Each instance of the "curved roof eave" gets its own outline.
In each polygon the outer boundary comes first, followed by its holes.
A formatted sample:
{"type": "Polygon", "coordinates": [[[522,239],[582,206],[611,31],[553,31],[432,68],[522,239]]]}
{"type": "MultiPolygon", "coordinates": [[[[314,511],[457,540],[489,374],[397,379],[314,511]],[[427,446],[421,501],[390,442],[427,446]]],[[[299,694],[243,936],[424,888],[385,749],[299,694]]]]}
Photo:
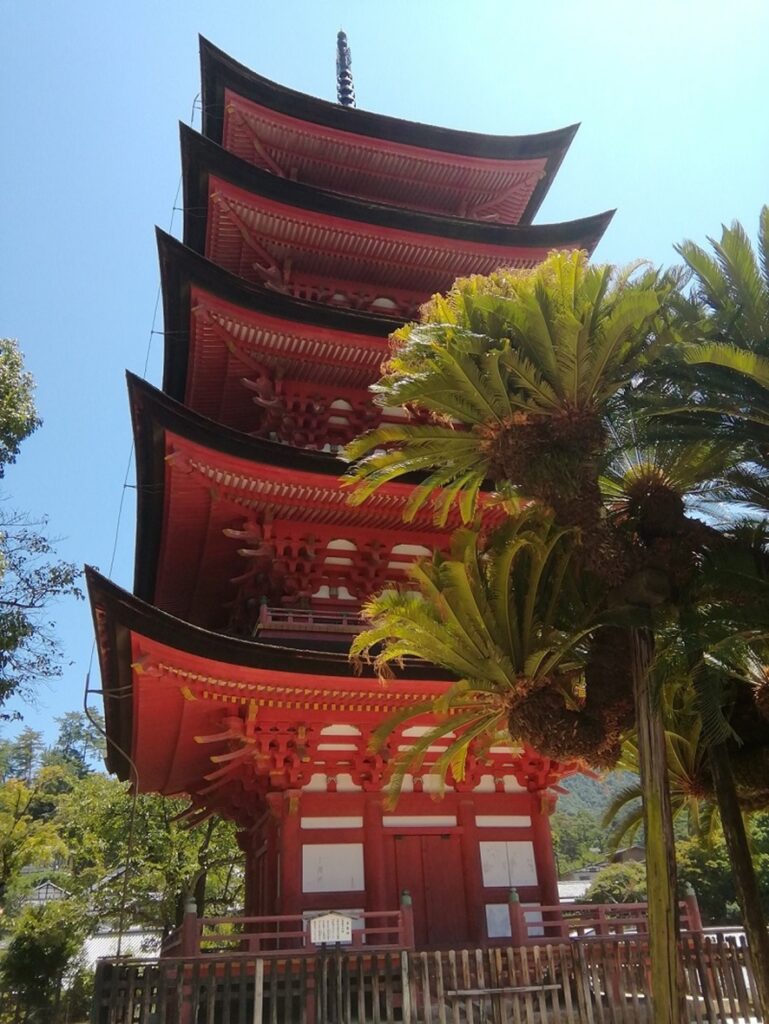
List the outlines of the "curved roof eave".
{"type": "MultiPolygon", "coordinates": [[[[345,653],[283,647],[254,640],[245,640],[210,631],[183,621],[119,587],[92,567],[86,566],[85,575],[96,635],[101,672],[108,739],[107,767],[125,781],[131,777],[130,755],[133,725],[131,634],[135,633],[193,656],[245,668],[273,669],[277,672],[319,676],[357,677],[373,678],[375,674],[370,665],[353,666],[345,653]]],[[[405,670],[396,666],[396,679],[446,681],[448,675],[426,664],[412,663],[405,670]]]]}
{"type": "Polygon", "coordinates": [[[155,580],[162,537],[164,497],[162,482],[164,478],[166,453],[164,439],[167,431],[182,436],[186,440],[227,456],[337,479],[344,473],[345,463],[328,453],[295,448],[248,435],[216,423],[194,412],[128,371],[127,379],[135,442],[137,483],[137,502],[134,589],[143,600],[151,600],[155,590],[155,580]]]}
{"type": "Polygon", "coordinates": [[[204,252],[208,205],[207,178],[212,175],[223,179],[235,187],[285,205],[337,218],[410,233],[501,247],[582,248],[592,251],[600,240],[614,214],[615,210],[559,223],[512,225],[479,222],[413,211],[345,196],[276,176],[251,165],[180,122],[185,214],[184,243],[200,252],[204,252]]]}
{"type": "Polygon", "coordinates": [[[280,85],[250,70],[201,36],[200,45],[202,90],[203,129],[205,135],[218,143],[221,139],[224,89],[228,88],[247,99],[276,111],[304,121],[351,133],[447,153],[488,159],[509,160],[557,156],[559,164],[579,128],[578,123],[547,132],[514,136],[492,135],[435,126],[339,105],[280,85]]]}
{"type": "Polygon", "coordinates": [[[164,365],[163,390],[179,401],[184,400],[187,370],[190,319],[189,304],[181,300],[191,285],[198,286],[235,305],[274,317],[324,328],[385,339],[401,322],[392,318],[348,310],[294,298],[273,290],[246,282],[156,227],[156,234],[161,275],[164,312],[164,365]]]}

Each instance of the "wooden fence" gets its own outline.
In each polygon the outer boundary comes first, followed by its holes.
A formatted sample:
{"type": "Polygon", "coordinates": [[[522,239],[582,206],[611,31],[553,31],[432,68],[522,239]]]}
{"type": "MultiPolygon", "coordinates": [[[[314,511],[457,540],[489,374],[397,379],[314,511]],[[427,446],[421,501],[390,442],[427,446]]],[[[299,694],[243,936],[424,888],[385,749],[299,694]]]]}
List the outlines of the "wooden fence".
{"type": "MultiPolygon", "coordinates": [[[[651,1024],[648,947],[641,936],[582,939],[540,946],[431,952],[387,952],[333,951],[312,957],[256,958],[247,954],[148,961],[103,961],[98,964],[92,1024],[546,1024],[651,1024]]],[[[743,937],[710,937],[694,934],[681,939],[687,991],[687,1017],[694,1024],[758,1021],[756,988],[749,956],[743,937]]]]}

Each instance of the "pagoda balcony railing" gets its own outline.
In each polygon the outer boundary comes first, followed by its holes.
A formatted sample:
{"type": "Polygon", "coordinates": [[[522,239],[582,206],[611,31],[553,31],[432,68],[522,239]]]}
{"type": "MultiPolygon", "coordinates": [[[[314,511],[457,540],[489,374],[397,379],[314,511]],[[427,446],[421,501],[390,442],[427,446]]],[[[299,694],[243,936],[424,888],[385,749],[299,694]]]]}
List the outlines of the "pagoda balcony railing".
{"type": "MultiPolygon", "coordinates": [[[[181,926],[164,940],[161,956],[217,956],[248,953],[266,957],[297,956],[313,956],[322,949],[321,943],[313,941],[311,922],[313,917],[324,916],[322,911],[308,915],[287,915],[236,917],[198,917],[194,910],[188,910],[181,926]]],[[[354,925],[348,945],[350,949],[381,950],[414,949],[413,909],[408,899],[404,899],[399,909],[382,911],[356,911],[353,917],[354,925]]]]}
{"type": "MultiPolygon", "coordinates": [[[[319,911],[312,914],[252,917],[199,917],[190,905],[180,927],[164,941],[162,956],[194,956],[249,952],[268,957],[287,955],[314,955],[321,947],[312,941],[311,918],[325,912],[319,911]]],[[[544,942],[577,940],[600,937],[615,938],[648,935],[648,904],[642,903],[529,905],[524,908],[515,889],[511,889],[508,900],[509,936],[486,940],[485,945],[535,946],[544,942]]],[[[413,909],[410,895],[404,890],[400,909],[349,913],[354,922],[349,949],[413,949],[415,945],[413,909]]],[[[696,895],[691,890],[678,904],[681,933],[702,933],[704,929],[696,895]]]]}
{"type": "Polygon", "coordinates": [[[316,633],[333,634],[351,637],[360,632],[365,626],[358,607],[347,610],[327,610],[284,608],[261,605],[259,616],[253,632],[255,637],[266,633],[285,635],[316,633]]]}

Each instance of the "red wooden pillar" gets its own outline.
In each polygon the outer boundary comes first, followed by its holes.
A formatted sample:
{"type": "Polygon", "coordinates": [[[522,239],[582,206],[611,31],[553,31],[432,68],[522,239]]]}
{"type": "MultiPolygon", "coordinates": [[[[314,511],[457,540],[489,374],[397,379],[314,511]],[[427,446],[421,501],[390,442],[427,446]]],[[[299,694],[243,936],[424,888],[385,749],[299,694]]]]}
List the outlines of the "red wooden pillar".
{"type": "Polygon", "coordinates": [[[263,881],[263,888],[260,914],[266,916],[275,915],[280,912],[280,883],[279,879],[280,847],[280,834],[283,806],[283,793],[269,793],[266,798],[270,813],[263,826],[266,845],[263,881]]]}
{"type": "Polygon", "coordinates": [[[287,790],[284,795],[280,827],[280,915],[300,915],[302,908],[302,859],[300,829],[300,790],[287,790]]]}
{"type": "Polygon", "coordinates": [[[511,945],[514,947],[519,947],[527,943],[528,937],[528,928],[524,913],[520,903],[518,892],[513,886],[509,891],[508,896],[508,909],[511,931],[511,945]]]}
{"type": "Polygon", "coordinates": [[[544,791],[540,790],[531,794],[531,809],[534,855],[540,894],[540,903],[544,905],[559,905],[557,869],[553,847],[553,843],[549,817],[554,805],[554,799],[544,791]]]}
{"type": "Polygon", "coordinates": [[[692,886],[688,884],[685,887],[684,901],[686,906],[686,911],[688,930],[693,932],[703,933],[703,926],[697,896],[692,886]]]}
{"type": "Polygon", "coordinates": [[[365,797],[363,821],[364,851],[364,881],[366,892],[366,911],[381,911],[395,908],[388,907],[387,886],[383,830],[381,793],[367,793],[365,797]]]}
{"type": "Polygon", "coordinates": [[[181,953],[183,957],[191,957],[199,955],[201,927],[197,912],[197,908],[194,899],[190,898],[186,904],[181,929],[181,953]]]}
{"type": "Polygon", "coordinates": [[[485,903],[479,840],[475,817],[476,813],[475,803],[469,795],[459,794],[457,802],[457,823],[460,829],[460,839],[462,854],[462,881],[464,892],[469,941],[481,944],[486,941],[485,903]]]}

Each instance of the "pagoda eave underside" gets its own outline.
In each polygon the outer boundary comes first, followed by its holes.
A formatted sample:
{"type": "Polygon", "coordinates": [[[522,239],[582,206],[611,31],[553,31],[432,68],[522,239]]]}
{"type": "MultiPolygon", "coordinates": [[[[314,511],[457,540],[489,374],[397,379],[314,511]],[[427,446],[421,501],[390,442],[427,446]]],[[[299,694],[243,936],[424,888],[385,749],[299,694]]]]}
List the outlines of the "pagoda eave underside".
{"type": "Polygon", "coordinates": [[[436,292],[449,290],[455,278],[473,273],[489,273],[501,266],[532,268],[553,249],[583,248],[591,252],[607,226],[612,213],[561,224],[518,227],[484,224],[426,215],[346,198],[283,180],[256,169],[184,128],[182,137],[185,196],[185,243],[244,279],[305,296],[380,313],[388,307],[394,316],[414,313],[420,303],[436,292]]]}
{"type": "MultiPolygon", "coordinates": [[[[145,604],[89,568],[87,575],[103,682],[108,738],[108,767],[123,779],[130,779],[140,791],[190,796],[195,803],[239,819],[252,812],[268,791],[312,787],[316,780],[346,779],[345,785],[379,791],[388,773],[388,760],[408,746],[431,721],[428,715],[398,728],[380,753],[369,750],[369,733],[397,710],[437,697],[449,684],[426,665],[414,665],[403,670],[411,676],[382,683],[365,667],[356,675],[345,657],[235,640],[196,629],[145,604]]],[[[573,768],[543,759],[530,750],[501,745],[472,760],[465,784],[472,789],[487,779],[516,778],[518,788],[546,789],[573,768]]],[[[429,778],[444,746],[437,740],[419,772],[429,778]]]]}
{"type": "Polygon", "coordinates": [[[538,209],[579,126],[575,125],[547,133],[512,137],[490,136],[414,123],[341,106],[290,90],[250,71],[201,38],[204,134],[215,142],[278,175],[297,175],[317,186],[356,193],[366,190],[372,197],[402,205],[422,205],[460,215],[492,216],[509,223],[529,223],[538,209]]]}
{"type": "MultiPolygon", "coordinates": [[[[208,617],[234,600],[233,583],[254,564],[241,554],[249,544],[233,536],[269,526],[271,539],[300,551],[309,537],[320,564],[333,563],[349,552],[329,550],[332,541],[355,540],[371,549],[369,563],[380,548],[385,561],[381,571],[387,579],[404,580],[405,567],[415,556],[392,554],[399,544],[409,543],[423,555],[446,544],[450,534],[434,525],[430,508],[422,509],[408,525],[403,522],[404,509],[413,489],[409,484],[394,483],[380,489],[362,508],[349,506],[347,489],[338,480],[345,464],[332,456],[251,438],[203,419],[137,378],[128,377],[135,428],[138,490],[137,538],[135,588],[138,595],[183,618],[216,629],[222,625],[208,617]]],[[[368,593],[378,589],[376,576],[368,593]]],[[[451,525],[460,525],[454,510],[451,525]]]]}
{"type": "Polygon", "coordinates": [[[241,381],[259,364],[293,379],[365,389],[378,378],[381,363],[387,352],[387,337],[394,328],[392,319],[305,302],[256,285],[249,285],[161,231],[157,234],[162,278],[165,328],[164,392],[198,412],[240,430],[253,410],[252,396],[244,388],[241,381]]]}

